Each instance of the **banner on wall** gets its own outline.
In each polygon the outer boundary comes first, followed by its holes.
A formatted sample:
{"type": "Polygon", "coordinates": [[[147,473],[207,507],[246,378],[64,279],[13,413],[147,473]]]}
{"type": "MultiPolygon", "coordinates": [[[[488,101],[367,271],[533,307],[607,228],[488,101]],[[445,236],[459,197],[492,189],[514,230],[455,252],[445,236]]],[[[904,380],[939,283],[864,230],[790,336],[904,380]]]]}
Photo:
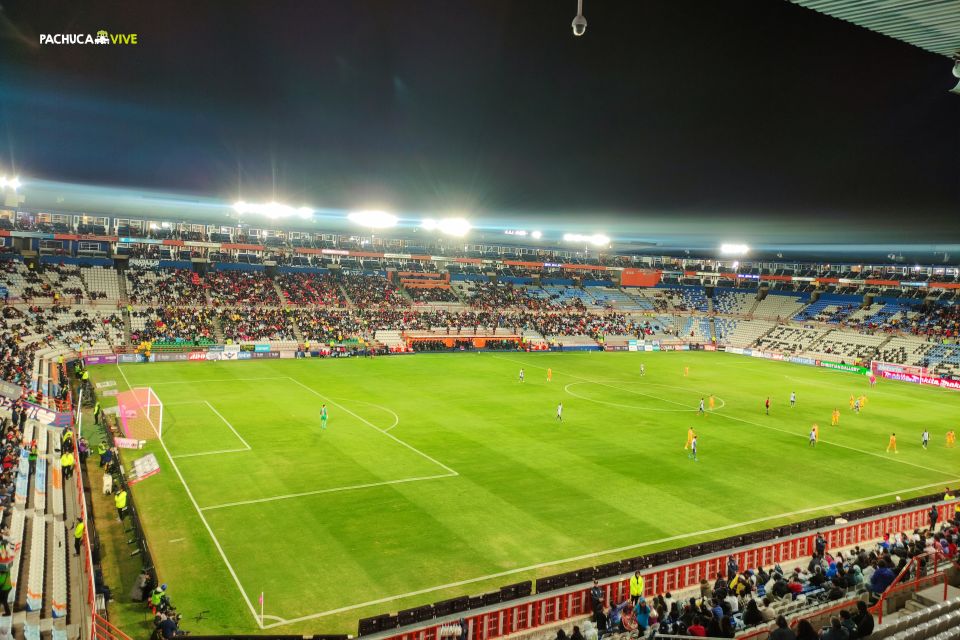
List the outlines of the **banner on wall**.
{"type": "Polygon", "coordinates": [[[118,363],[122,364],[127,363],[141,363],[146,361],[146,358],[141,354],[118,354],[117,359],[118,363]]]}
{"type": "Polygon", "coordinates": [[[916,384],[935,386],[942,388],[954,390],[960,390],[960,381],[956,380],[948,379],[937,376],[925,375],[903,372],[888,371],[884,370],[879,372],[883,378],[888,379],[908,382],[916,384]]]}
{"type": "Polygon", "coordinates": [[[154,454],[150,453],[143,457],[133,461],[133,465],[128,480],[128,484],[132,485],[160,472],[160,468],[158,462],[154,454]]]}
{"type": "Polygon", "coordinates": [[[273,351],[275,352],[256,352],[249,354],[255,359],[273,359],[280,358],[280,352],[273,351]]]}
{"type": "MultiPolygon", "coordinates": [[[[72,423],[72,414],[69,412],[59,412],[28,402],[21,402],[26,410],[28,419],[35,420],[47,426],[64,427],[69,427],[72,423]]],[[[14,404],[17,399],[4,396],[0,396],[0,408],[8,410],[12,410],[14,404]]]]}
{"type": "Polygon", "coordinates": [[[867,368],[857,365],[820,360],[819,362],[819,366],[830,369],[852,373],[860,375],[865,375],[870,372],[867,368]]]}
{"type": "Polygon", "coordinates": [[[97,365],[116,364],[118,360],[116,355],[111,354],[109,355],[85,356],[83,359],[85,366],[97,365]]]}
{"type": "Polygon", "coordinates": [[[160,264],[160,260],[140,259],[129,259],[129,265],[134,267],[155,269],[159,268],[160,264]]]}

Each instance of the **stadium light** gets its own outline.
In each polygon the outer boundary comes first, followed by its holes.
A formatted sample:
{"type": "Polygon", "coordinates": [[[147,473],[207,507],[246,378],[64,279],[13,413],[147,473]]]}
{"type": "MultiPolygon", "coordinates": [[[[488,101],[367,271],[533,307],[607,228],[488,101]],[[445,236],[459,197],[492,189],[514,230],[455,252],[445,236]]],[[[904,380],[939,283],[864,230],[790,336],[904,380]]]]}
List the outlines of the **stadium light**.
{"type": "Polygon", "coordinates": [[[597,234],[589,235],[568,233],[563,236],[564,241],[591,244],[598,246],[608,245],[611,239],[607,236],[602,234],[597,234]]]}
{"type": "Polygon", "coordinates": [[[281,203],[273,202],[262,204],[247,203],[243,201],[238,201],[233,205],[233,209],[240,214],[254,214],[263,215],[272,219],[279,219],[297,216],[303,219],[308,219],[314,215],[313,209],[306,207],[295,208],[281,203]]]}
{"type": "Polygon", "coordinates": [[[5,176],[0,176],[0,190],[6,189],[8,188],[15,191],[21,187],[22,183],[17,175],[9,179],[5,176]]]}
{"type": "Polygon", "coordinates": [[[421,228],[428,231],[438,231],[444,234],[459,237],[465,236],[472,228],[471,224],[464,218],[448,218],[437,220],[430,218],[426,218],[421,221],[421,228]]]}
{"type": "Polygon", "coordinates": [[[720,252],[725,255],[733,255],[738,256],[745,255],[749,251],[749,247],[744,244],[725,243],[720,246],[720,252]]]}
{"type": "Polygon", "coordinates": [[[364,210],[362,211],[355,211],[348,214],[348,219],[354,223],[372,229],[377,229],[390,228],[396,226],[398,220],[397,216],[384,211],[374,210],[364,210]]]}
{"type": "Polygon", "coordinates": [[[531,234],[531,238],[539,240],[542,236],[542,232],[540,231],[533,231],[531,234]]]}

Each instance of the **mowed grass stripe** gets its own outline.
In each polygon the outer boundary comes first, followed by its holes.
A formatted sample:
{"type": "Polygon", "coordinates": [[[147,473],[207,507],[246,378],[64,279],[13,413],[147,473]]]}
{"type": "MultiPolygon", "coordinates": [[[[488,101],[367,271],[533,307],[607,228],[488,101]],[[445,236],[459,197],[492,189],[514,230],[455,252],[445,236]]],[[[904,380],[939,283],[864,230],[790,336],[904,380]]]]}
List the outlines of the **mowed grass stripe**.
{"type": "MultiPolygon", "coordinates": [[[[883,448],[889,422],[913,424],[914,398],[943,398],[942,407],[922,405],[930,424],[948,423],[958,401],[907,385],[882,384],[885,393],[904,392],[898,400],[876,394],[857,423],[845,412],[841,431],[828,432],[829,411],[853,389],[867,390],[866,382],[856,376],[726,355],[725,354],[541,354],[526,356],[428,355],[370,360],[165,365],[125,367],[133,384],[148,383],[155,371],[164,379],[292,376],[330,399],[357,398],[397,412],[402,440],[460,473],[444,480],[387,485],[205,512],[250,599],[267,592],[267,614],[290,620],[324,613],[324,620],[283,626],[284,632],[354,631],[357,617],[497,587],[497,575],[514,580],[575,568],[573,557],[598,562],[618,556],[616,551],[671,539],[691,541],[704,531],[733,531],[756,519],[791,520],[797,512],[815,513],[820,504],[860,504],[863,498],[944,481],[943,474],[834,447],[807,448],[804,437],[812,421],[819,421],[824,435],[846,444],[845,436],[883,448]],[[609,388],[610,397],[639,403],[636,409],[605,406],[564,394],[565,371],[623,388],[609,388]],[[692,406],[710,392],[728,403],[716,414],[700,417],[688,412],[653,412],[643,408],[692,406]],[[784,377],[784,372],[816,380],[826,375],[834,388],[816,396],[784,377]],[[722,418],[722,413],[761,423],[763,397],[768,393],[776,400],[769,423],[781,432],[722,418]],[[701,462],[689,461],[682,447],[690,424],[701,433],[701,462]],[[798,407],[788,412],[785,402],[794,386],[801,397],[798,407]],[[516,357],[525,361],[527,382],[518,384],[516,357]],[[555,421],[556,403],[564,401],[564,424],[555,421]],[[534,365],[554,368],[553,383],[534,365]],[[663,402],[629,393],[662,394],[663,402]],[[647,377],[639,377],[639,362],[647,363],[647,377]]],[[[334,470],[332,459],[346,458],[337,428],[343,412],[331,410],[330,438],[305,448],[302,432],[281,417],[287,405],[306,404],[318,423],[320,398],[280,381],[158,386],[162,400],[186,401],[214,386],[214,404],[256,450],[258,441],[275,445],[248,469],[181,464],[193,492],[207,484],[211,493],[257,494],[259,482],[276,482],[293,488],[311,484],[289,469],[307,463],[334,470]],[[279,408],[263,398],[275,394],[279,408]]],[[[211,569],[205,587],[216,590],[218,557],[203,552],[203,529],[190,527],[197,544],[158,545],[157,562],[169,580],[197,578],[182,565],[201,562],[211,569]]],[[[151,493],[142,511],[175,504],[178,489],[161,475],[137,486],[137,493],[151,493]]],[[[335,472],[342,481],[371,469],[379,470],[401,446],[368,453],[335,472]]],[[[899,457],[926,467],[956,468],[957,453],[940,449],[926,457],[906,450],[899,457]]],[[[336,400],[382,430],[393,422],[384,411],[355,402],[336,400]]],[[[187,601],[202,605],[211,595],[190,585],[179,585],[187,601]]],[[[213,605],[226,612],[237,610],[220,592],[213,605]]],[[[252,620],[238,620],[230,631],[256,630],[252,620]]],[[[323,488],[325,478],[315,473],[311,489],[323,488]]],[[[205,462],[231,456],[206,456],[205,462]]]]}

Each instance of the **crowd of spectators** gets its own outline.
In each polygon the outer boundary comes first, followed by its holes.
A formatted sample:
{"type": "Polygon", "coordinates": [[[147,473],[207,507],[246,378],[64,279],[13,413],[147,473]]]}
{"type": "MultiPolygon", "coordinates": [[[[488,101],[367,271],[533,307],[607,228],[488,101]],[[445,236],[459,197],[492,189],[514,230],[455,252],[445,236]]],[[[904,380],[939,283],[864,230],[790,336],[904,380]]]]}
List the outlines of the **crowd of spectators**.
{"type": "Polygon", "coordinates": [[[124,327],[123,319],[118,313],[106,314],[98,314],[82,308],[60,306],[42,307],[33,305],[27,308],[26,322],[38,333],[45,336],[48,343],[57,340],[80,350],[91,347],[104,342],[114,346],[121,344],[124,327]]]}
{"type": "Polygon", "coordinates": [[[24,314],[16,308],[10,307],[4,307],[0,316],[0,379],[22,386],[27,387],[32,376],[34,363],[37,350],[42,346],[42,342],[37,340],[27,343],[25,338],[33,333],[26,323],[24,314]]]}
{"type": "Polygon", "coordinates": [[[396,287],[381,276],[370,276],[350,274],[340,274],[336,277],[349,297],[350,301],[357,307],[364,308],[394,306],[401,306],[406,305],[407,301],[396,287]]]}
{"type": "Polygon", "coordinates": [[[511,308],[517,308],[536,309],[548,306],[543,300],[532,295],[525,286],[516,286],[510,283],[498,283],[483,282],[474,284],[468,296],[468,301],[471,306],[484,310],[493,310],[511,308]]]}
{"type": "Polygon", "coordinates": [[[131,340],[134,344],[146,342],[159,345],[196,344],[211,344],[215,342],[214,319],[214,310],[201,307],[183,308],[167,307],[158,307],[132,311],[131,316],[140,320],[132,325],[131,340]],[[141,324],[143,328],[136,326],[141,324]]]}
{"type": "Polygon", "coordinates": [[[203,305],[207,302],[202,280],[198,274],[186,269],[166,269],[162,270],[142,269],[130,269],[126,271],[128,296],[131,304],[138,305],[184,306],[203,305]]]}
{"type": "Polygon", "coordinates": [[[421,287],[408,287],[407,292],[415,303],[441,302],[446,303],[458,303],[460,300],[449,287],[431,287],[427,288],[421,287]]]}
{"type": "Polygon", "coordinates": [[[918,315],[911,319],[909,327],[893,327],[912,334],[933,339],[950,339],[955,340],[960,338],[960,303],[951,305],[934,305],[922,309],[918,315]]]}
{"type": "Polygon", "coordinates": [[[261,340],[292,341],[297,339],[290,321],[290,311],[282,309],[265,307],[244,307],[218,310],[217,314],[224,337],[227,341],[240,342],[257,341],[261,340]]]}
{"type": "Polygon", "coordinates": [[[277,306],[281,303],[272,279],[262,272],[234,271],[215,271],[207,274],[206,281],[209,288],[209,295],[215,305],[258,305],[277,306]]]}
{"type": "Polygon", "coordinates": [[[283,273],[276,276],[276,281],[283,293],[286,303],[292,305],[303,306],[347,307],[347,303],[336,277],[331,274],[295,273],[283,273]]]}

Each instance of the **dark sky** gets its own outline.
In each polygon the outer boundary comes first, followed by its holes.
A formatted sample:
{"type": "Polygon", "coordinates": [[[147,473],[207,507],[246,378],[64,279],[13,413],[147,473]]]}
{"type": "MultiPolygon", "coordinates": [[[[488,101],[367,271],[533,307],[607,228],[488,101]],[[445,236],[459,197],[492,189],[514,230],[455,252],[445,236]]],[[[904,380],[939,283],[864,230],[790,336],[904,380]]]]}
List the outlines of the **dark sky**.
{"type": "Polygon", "coordinates": [[[382,202],[403,211],[441,211],[457,207],[482,214],[541,213],[591,214],[641,225],[646,216],[698,216],[796,225],[796,213],[808,221],[844,222],[848,234],[869,223],[906,239],[960,241],[960,97],[946,93],[952,84],[949,60],[779,0],[584,0],[589,27],[585,38],[570,35],[576,0],[430,0],[66,2],[0,0],[0,166],[54,180],[154,188],[252,200],[271,196],[324,208],[382,202]],[[95,31],[137,32],[138,47],[38,46],[39,33],[95,31]]]}

